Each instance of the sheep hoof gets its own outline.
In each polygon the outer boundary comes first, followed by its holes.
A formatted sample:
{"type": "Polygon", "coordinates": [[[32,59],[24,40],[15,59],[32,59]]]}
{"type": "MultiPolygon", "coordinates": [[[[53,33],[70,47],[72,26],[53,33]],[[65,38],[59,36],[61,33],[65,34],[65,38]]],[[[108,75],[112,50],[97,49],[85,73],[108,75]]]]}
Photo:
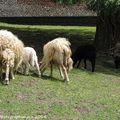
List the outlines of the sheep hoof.
{"type": "Polygon", "coordinates": [[[64,81],[66,81],[68,84],[69,80],[70,79],[68,79],[64,81]]]}
{"type": "Polygon", "coordinates": [[[64,81],[66,85],[67,83],[67,86],[70,82],[66,80],[64,81]]]}
{"type": "Polygon", "coordinates": [[[5,80],[4,84],[7,85],[9,84],[9,80],[5,80]]]}
{"type": "Polygon", "coordinates": [[[29,76],[28,72],[27,74],[24,75],[29,76]]]}
{"type": "Polygon", "coordinates": [[[39,74],[38,73],[38,77],[41,77],[43,75],[39,74]]]}
{"type": "Polygon", "coordinates": [[[16,78],[14,77],[11,79],[14,80],[16,78]]]}
{"type": "Polygon", "coordinates": [[[42,75],[38,75],[39,79],[41,76],[42,75]]]}

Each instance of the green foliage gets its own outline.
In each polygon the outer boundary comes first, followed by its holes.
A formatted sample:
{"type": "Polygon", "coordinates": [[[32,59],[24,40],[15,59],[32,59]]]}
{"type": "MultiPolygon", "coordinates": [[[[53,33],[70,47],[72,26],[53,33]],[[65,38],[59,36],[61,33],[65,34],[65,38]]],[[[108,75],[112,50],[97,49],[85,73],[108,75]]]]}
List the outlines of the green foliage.
{"type": "Polygon", "coordinates": [[[101,13],[103,13],[107,15],[109,15],[117,13],[119,10],[120,12],[120,0],[90,0],[86,1],[86,2],[89,7],[90,8],[96,11],[97,11],[98,15],[101,13]]]}

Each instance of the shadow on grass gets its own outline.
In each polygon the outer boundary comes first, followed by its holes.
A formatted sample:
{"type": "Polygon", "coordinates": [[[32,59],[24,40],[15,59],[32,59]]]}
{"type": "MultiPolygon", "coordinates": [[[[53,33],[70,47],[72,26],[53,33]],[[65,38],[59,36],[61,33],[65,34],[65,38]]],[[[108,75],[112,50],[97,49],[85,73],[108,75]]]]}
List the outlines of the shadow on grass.
{"type": "Polygon", "coordinates": [[[95,72],[100,73],[112,75],[119,76],[120,78],[120,69],[116,69],[115,66],[114,62],[112,57],[98,57],[96,61],[97,61],[96,64],[96,68],[95,72]]]}
{"type": "Polygon", "coordinates": [[[4,82],[4,80],[0,79],[0,84],[3,85],[7,86],[4,82]]]}
{"type": "Polygon", "coordinates": [[[41,79],[42,78],[44,80],[50,80],[54,82],[55,81],[56,82],[57,81],[62,82],[66,82],[64,80],[53,77],[45,75],[42,75],[41,79]]]}
{"type": "Polygon", "coordinates": [[[40,78],[38,74],[34,72],[30,74],[31,76],[36,78],[40,78]]]}
{"type": "Polygon", "coordinates": [[[77,69],[79,69],[86,72],[91,75],[95,73],[100,73],[105,74],[112,75],[120,77],[120,68],[118,69],[115,68],[114,62],[112,57],[108,57],[104,56],[105,57],[97,57],[96,62],[95,68],[95,72],[91,72],[92,67],[91,69],[91,63],[87,61],[87,69],[84,69],[84,64],[82,60],[80,67],[77,69]]]}

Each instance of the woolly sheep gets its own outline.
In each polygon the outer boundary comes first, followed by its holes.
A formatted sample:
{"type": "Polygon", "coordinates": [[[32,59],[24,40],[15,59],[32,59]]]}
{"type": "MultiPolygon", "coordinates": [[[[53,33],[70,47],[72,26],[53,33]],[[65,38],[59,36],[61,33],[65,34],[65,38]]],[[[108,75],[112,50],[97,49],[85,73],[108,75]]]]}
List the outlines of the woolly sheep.
{"type": "Polygon", "coordinates": [[[18,39],[19,38],[12,33],[12,32],[5,30],[0,30],[0,46],[4,46],[2,47],[7,48],[11,50],[15,53],[15,60],[14,71],[17,70],[17,69],[21,63],[22,61],[23,55],[23,51],[24,45],[22,41],[18,39]]]}
{"type": "Polygon", "coordinates": [[[3,74],[5,71],[5,84],[9,84],[10,77],[9,79],[10,76],[12,78],[10,79],[15,79],[14,74],[13,67],[14,69],[14,64],[15,56],[14,52],[9,49],[6,48],[5,50],[1,51],[0,52],[0,67],[1,65],[0,70],[1,77],[3,80],[2,76],[3,78],[3,74]]]}
{"type": "MultiPolygon", "coordinates": [[[[66,38],[59,38],[61,37],[57,38],[51,41],[44,45],[43,49],[43,53],[44,55],[40,66],[41,74],[43,74],[43,73],[47,67],[48,65],[57,64],[59,67],[61,72],[63,72],[64,79],[67,81],[69,81],[69,79],[67,71],[68,71],[70,70],[71,67],[72,69],[72,64],[70,64],[71,66],[68,66],[68,62],[69,64],[68,59],[69,60],[72,53],[71,54],[70,43],[66,38]],[[68,68],[69,68],[69,70],[67,69],[68,68]]],[[[51,76],[52,74],[52,66],[51,68],[51,76]]]]}

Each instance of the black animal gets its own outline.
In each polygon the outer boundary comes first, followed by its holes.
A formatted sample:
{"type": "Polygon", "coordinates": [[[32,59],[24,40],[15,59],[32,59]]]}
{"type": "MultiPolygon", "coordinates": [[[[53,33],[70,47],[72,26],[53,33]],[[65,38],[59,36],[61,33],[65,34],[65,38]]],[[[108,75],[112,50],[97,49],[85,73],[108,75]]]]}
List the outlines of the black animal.
{"type": "Polygon", "coordinates": [[[120,56],[114,56],[114,58],[115,68],[118,69],[120,64],[120,56]]]}
{"type": "Polygon", "coordinates": [[[84,67],[86,70],[87,67],[86,60],[89,60],[91,62],[92,68],[92,72],[94,72],[95,68],[96,53],[96,47],[95,49],[94,45],[82,45],[78,47],[73,54],[72,57],[74,64],[73,62],[73,67],[77,64],[77,68],[78,68],[82,59],[84,60],[84,67]],[[78,64],[76,63],[78,62],[78,64]]]}
{"type": "Polygon", "coordinates": [[[114,51],[113,56],[116,69],[118,69],[120,64],[120,43],[116,43],[115,48],[114,46],[114,51]]]}

